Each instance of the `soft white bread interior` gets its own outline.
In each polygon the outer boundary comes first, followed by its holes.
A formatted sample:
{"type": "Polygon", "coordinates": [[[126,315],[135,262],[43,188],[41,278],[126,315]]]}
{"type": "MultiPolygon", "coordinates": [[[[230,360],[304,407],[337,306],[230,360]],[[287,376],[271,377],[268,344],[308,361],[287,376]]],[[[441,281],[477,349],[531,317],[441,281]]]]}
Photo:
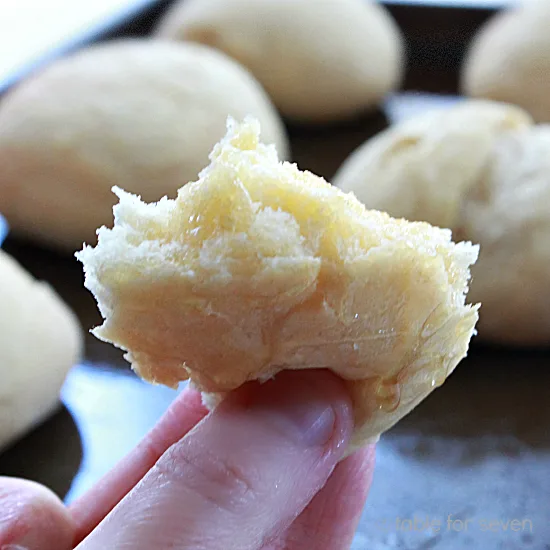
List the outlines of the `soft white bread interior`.
{"type": "Polygon", "coordinates": [[[105,321],[93,334],[128,351],[126,357],[140,376],[152,382],[173,386],[188,378],[214,402],[250,379],[269,379],[283,369],[329,368],[347,381],[355,406],[356,430],[350,451],[388,429],[445,380],[465,355],[478,317],[478,307],[465,304],[471,265],[477,260],[478,248],[470,243],[452,243],[450,231],[394,218],[384,213],[368,210],[351,194],[346,194],[311,173],[300,171],[295,165],[279,161],[274,147],[261,145],[259,123],[250,118],[240,125],[230,120],[226,137],[212,151],[210,165],[200,173],[199,179],[181,188],[176,199],[147,204],[139,198],[116,188],[120,201],[114,209],[115,227],[99,229],[97,247],[86,247],[77,255],[84,265],[87,287],[94,293],[105,321]]]}

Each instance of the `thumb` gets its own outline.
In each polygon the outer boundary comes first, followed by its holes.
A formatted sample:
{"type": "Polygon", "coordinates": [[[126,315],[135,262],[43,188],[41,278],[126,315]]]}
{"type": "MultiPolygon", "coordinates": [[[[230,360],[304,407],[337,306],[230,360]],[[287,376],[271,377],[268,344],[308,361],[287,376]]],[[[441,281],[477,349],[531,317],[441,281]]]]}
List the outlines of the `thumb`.
{"type": "Polygon", "coordinates": [[[0,477],[0,550],[67,550],[72,547],[75,525],[63,504],[55,494],[45,487],[37,483],[26,480],[9,477],[0,477]]]}
{"type": "Polygon", "coordinates": [[[136,550],[155,548],[190,548],[234,550],[258,549],[289,526],[326,482],[336,464],[342,456],[352,430],[351,404],[342,381],[327,371],[283,372],[277,379],[261,385],[252,382],[232,394],[180,441],[172,446],[142,480],[79,547],[83,550],[110,548],[132,548],[136,550]]]}

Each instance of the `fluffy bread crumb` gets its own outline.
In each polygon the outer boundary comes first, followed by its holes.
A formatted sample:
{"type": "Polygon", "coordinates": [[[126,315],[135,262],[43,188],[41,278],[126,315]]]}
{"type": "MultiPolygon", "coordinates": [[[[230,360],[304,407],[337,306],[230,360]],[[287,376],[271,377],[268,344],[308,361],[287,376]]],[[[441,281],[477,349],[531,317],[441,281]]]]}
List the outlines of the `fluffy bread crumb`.
{"type": "Polygon", "coordinates": [[[366,210],[353,194],[345,194],[317,176],[278,159],[275,148],[261,144],[259,122],[250,118],[239,124],[229,119],[227,134],[210,154],[211,164],[200,173],[198,180],[181,188],[175,200],[162,199],[150,205],[116,187],[119,203],[114,209],[115,227],[99,229],[97,247],[85,247],[78,255],[86,272],[85,286],[93,292],[105,321],[93,334],[123,349],[136,372],[147,381],[174,386],[186,378],[207,395],[206,401],[213,405],[225,394],[249,380],[266,379],[285,369],[329,368],[347,381],[355,405],[356,431],[350,450],[376,438],[406,414],[448,376],[465,355],[478,317],[478,307],[465,304],[471,265],[477,260],[478,248],[470,243],[452,243],[450,230],[392,218],[385,213],[366,210]]]}

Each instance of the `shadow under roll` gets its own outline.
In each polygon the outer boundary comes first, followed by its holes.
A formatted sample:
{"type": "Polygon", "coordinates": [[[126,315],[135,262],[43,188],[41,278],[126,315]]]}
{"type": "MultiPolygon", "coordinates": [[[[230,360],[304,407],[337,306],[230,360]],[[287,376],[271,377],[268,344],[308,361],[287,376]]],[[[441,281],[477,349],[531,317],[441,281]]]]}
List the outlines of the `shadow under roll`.
{"type": "Polygon", "coordinates": [[[23,478],[40,483],[46,486],[63,499],[70,489],[73,480],[79,470],[83,455],[83,450],[80,435],[75,421],[67,408],[63,405],[58,411],[34,429],[0,453],[0,475],[23,478]]]}

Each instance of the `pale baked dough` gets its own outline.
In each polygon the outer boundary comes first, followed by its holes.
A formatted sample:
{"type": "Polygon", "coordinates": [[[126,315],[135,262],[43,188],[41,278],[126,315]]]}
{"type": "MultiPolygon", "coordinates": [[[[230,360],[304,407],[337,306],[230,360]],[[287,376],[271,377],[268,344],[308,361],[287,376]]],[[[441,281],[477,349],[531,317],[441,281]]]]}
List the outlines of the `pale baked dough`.
{"type": "Polygon", "coordinates": [[[335,176],[334,183],[345,191],[352,191],[367,207],[384,210],[392,215],[451,228],[456,239],[470,240],[481,245],[480,259],[472,269],[471,300],[482,302],[479,326],[479,339],[508,344],[546,345],[550,343],[550,153],[550,126],[534,126],[528,114],[518,107],[479,100],[469,100],[451,108],[428,113],[396,125],[374,137],[359,148],[346,160],[335,176]]]}
{"type": "Polygon", "coordinates": [[[532,123],[530,117],[520,108],[484,101],[464,101],[455,106],[433,110],[394,125],[370,139],[351,153],[334,176],[333,183],[346,192],[354,192],[358,199],[369,207],[388,212],[393,216],[419,221],[426,221],[437,226],[454,228],[460,216],[461,204],[464,195],[479,179],[490,157],[495,138],[506,131],[527,127],[532,123]]]}
{"type": "Polygon", "coordinates": [[[457,236],[481,243],[481,255],[472,272],[471,299],[483,301],[479,328],[481,338],[502,343],[549,346],[550,342],[550,125],[539,125],[503,136],[496,141],[488,168],[482,179],[464,198],[462,219],[457,229],[457,236]]]}
{"type": "Polygon", "coordinates": [[[105,321],[93,334],[128,351],[126,356],[139,375],[149,381],[174,386],[189,377],[199,389],[209,394],[206,401],[211,404],[249,379],[267,380],[283,369],[329,368],[347,380],[355,404],[356,426],[352,449],[377,438],[444,381],[466,354],[478,315],[476,306],[465,305],[470,265],[476,261],[478,248],[470,243],[452,243],[450,231],[390,218],[387,214],[367,210],[351,195],[346,195],[314,174],[299,171],[295,165],[278,162],[276,149],[259,144],[259,124],[252,118],[241,124],[230,123],[226,137],[213,150],[209,167],[193,182],[180,189],[177,199],[148,204],[117,188],[120,203],[114,208],[114,229],[100,228],[97,247],[86,247],[77,256],[84,263],[86,285],[95,296],[105,321]]]}
{"type": "Polygon", "coordinates": [[[22,436],[50,415],[60,404],[59,395],[61,387],[69,370],[79,360],[83,341],[81,328],[75,316],[48,284],[36,280],[8,254],[0,249],[0,449],[4,448],[22,436]]]}
{"type": "Polygon", "coordinates": [[[124,40],[94,46],[56,62],[14,89],[0,104],[0,206],[14,233],[72,251],[80,249],[84,241],[91,242],[98,226],[109,223],[115,201],[110,187],[115,183],[150,200],[166,194],[175,196],[178,188],[191,179],[208,163],[208,154],[215,143],[224,135],[227,116],[243,117],[249,113],[258,118],[265,129],[267,142],[276,144],[284,157],[288,157],[288,144],[283,124],[266,93],[248,71],[222,53],[202,45],[140,40],[124,40]]]}
{"type": "Polygon", "coordinates": [[[404,47],[401,32],[385,8],[377,3],[366,0],[187,0],[181,0],[170,9],[161,21],[155,34],[160,37],[201,42],[218,48],[245,65],[261,82],[279,109],[285,116],[296,120],[317,122],[346,118],[377,105],[390,92],[401,85],[404,69],[404,47]]]}
{"type": "Polygon", "coordinates": [[[531,0],[512,7],[499,13],[483,26],[473,40],[462,69],[461,86],[464,93],[469,96],[513,103],[526,109],[537,122],[550,122],[550,0],[531,0]]]}

